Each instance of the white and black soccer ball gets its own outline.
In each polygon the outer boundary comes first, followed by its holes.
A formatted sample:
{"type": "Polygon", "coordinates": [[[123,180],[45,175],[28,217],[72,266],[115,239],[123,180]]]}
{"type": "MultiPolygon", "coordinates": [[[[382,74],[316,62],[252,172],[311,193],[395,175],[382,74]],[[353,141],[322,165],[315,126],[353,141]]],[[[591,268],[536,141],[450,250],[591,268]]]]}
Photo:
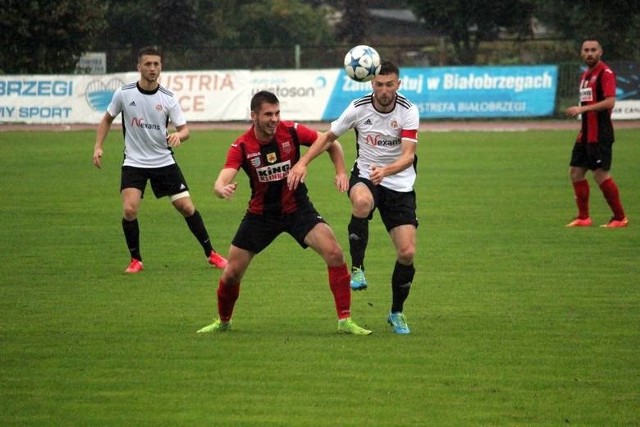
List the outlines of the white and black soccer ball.
{"type": "Polygon", "coordinates": [[[349,50],[344,59],[344,67],[347,74],[351,79],[360,82],[364,82],[372,80],[380,71],[380,57],[377,51],[373,48],[367,45],[357,45],[349,50]]]}

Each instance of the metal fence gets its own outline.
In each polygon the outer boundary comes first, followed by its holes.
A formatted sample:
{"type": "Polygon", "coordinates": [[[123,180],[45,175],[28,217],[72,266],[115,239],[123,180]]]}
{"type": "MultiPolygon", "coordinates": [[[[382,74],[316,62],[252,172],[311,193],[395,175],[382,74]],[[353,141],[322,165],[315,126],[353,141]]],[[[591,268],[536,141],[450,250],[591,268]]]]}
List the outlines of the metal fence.
{"type": "MultiPolygon", "coordinates": [[[[185,49],[163,49],[163,66],[165,71],[188,70],[265,69],[303,69],[336,68],[342,67],[343,57],[351,46],[345,45],[327,46],[245,47],[196,46],[185,49]]],[[[506,40],[484,44],[478,50],[478,62],[474,65],[514,65],[559,64],[556,115],[560,116],[562,111],[577,100],[577,87],[581,64],[578,60],[567,62],[566,59],[578,56],[569,43],[545,40],[541,41],[529,41],[506,40]]],[[[440,40],[431,44],[409,45],[375,45],[382,58],[394,61],[402,67],[420,67],[457,65],[449,61],[452,56],[452,47],[440,40]]],[[[133,71],[136,66],[136,49],[129,48],[107,50],[107,73],[133,71]]]]}

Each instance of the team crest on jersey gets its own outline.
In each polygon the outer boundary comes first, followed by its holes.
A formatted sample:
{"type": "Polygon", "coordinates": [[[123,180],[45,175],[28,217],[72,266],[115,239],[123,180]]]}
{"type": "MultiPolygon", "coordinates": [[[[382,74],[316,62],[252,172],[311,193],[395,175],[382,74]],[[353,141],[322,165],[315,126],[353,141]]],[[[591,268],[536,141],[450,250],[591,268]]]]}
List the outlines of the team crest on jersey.
{"type": "Polygon", "coordinates": [[[397,120],[396,121],[395,119],[391,121],[390,126],[392,129],[397,130],[399,128],[397,120]]]}
{"type": "Polygon", "coordinates": [[[285,141],[287,142],[282,143],[282,150],[286,153],[288,154],[291,150],[291,145],[289,141],[285,141]]]}
{"type": "Polygon", "coordinates": [[[161,104],[157,104],[155,107],[155,110],[158,111],[162,111],[163,108],[161,104]]]}
{"type": "Polygon", "coordinates": [[[255,168],[259,167],[261,164],[261,158],[258,156],[250,159],[250,161],[251,165],[255,168]]]}
{"type": "Polygon", "coordinates": [[[266,155],[266,159],[268,163],[272,164],[276,162],[277,160],[277,156],[275,152],[271,152],[266,155]]]}

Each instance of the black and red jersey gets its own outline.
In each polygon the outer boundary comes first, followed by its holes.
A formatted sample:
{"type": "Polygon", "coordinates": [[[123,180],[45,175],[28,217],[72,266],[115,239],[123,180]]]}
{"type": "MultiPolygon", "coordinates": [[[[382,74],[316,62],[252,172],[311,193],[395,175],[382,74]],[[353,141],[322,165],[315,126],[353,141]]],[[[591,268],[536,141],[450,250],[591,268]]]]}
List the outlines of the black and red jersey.
{"type": "Polygon", "coordinates": [[[309,202],[306,186],[301,182],[294,192],[288,189],[286,178],[290,169],[300,159],[300,145],[309,146],[315,142],[318,136],[317,131],[296,123],[282,121],[278,124],[274,137],[269,141],[259,141],[255,136],[253,126],[233,143],[229,149],[224,167],[228,168],[243,169],[250,179],[251,195],[248,208],[248,212],[255,214],[268,214],[279,215],[292,213],[296,211],[300,205],[309,202]]]}
{"type": "MultiPolygon", "coordinates": [[[[594,68],[586,70],[582,75],[580,81],[580,105],[590,105],[601,101],[608,97],[615,97],[616,93],[616,80],[615,75],[609,66],[601,61],[594,68]]],[[[611,109],[606,110],[586,112],[581,114],[582,126],[577,138],[577,142],[591,143],[602,142],[614,142],[614,133],[611,118],[611,109]]]]}

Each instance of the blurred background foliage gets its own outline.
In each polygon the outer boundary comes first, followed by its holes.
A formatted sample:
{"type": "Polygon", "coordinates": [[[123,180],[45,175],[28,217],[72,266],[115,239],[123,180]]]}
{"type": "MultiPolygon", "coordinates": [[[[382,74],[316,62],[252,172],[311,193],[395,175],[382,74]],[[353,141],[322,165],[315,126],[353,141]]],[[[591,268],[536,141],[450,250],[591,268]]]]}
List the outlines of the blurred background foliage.
{"type": "Polygon", "coordinates": [[[142,46],[155,45],[164,51],[164,70],[230,69],[335,68],[341,66],[343,56],[350,46],[363,43],[375,46],[384,58],[394,60],[402,66],[457,65],[489,65],[579,62],[579,44],[586,37],[597,37],[605,49],[605,60],[640,61],[640,3],[636,0],[593,0],[577,2],[573,0],[379,0],[90,0],[0,0],[0,74],[42,74],[75,72],[78,58],[85,52],[106,52],[108,73],[135,70],[136,52],[142,46]]]}

